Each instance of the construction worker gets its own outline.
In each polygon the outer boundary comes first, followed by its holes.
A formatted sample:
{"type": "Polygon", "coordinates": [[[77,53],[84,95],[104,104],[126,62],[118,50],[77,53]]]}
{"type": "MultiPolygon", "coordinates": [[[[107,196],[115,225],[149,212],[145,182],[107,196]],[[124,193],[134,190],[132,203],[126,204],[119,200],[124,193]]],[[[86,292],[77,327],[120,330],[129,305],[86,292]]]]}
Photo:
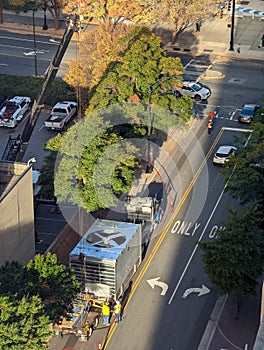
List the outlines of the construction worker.
{"type": "Polygon", "coordinates": [[[116,301],[116,303],[114,307],[115,321],[116,323],[120,323],[121,319],[121,305],[120,301],[116,301]]]}
{"type": "Polygon", "coordinates": [[[209,112],[209,119],[213,120],[215,116],[215,112],[211,112],[213,111],[209,112]]]}
{"type": "Polygon", "coordinates": [[[212,119],[211,118],[208,122],[208,134],[211,135],[212,135],[213,123],[212,119]]]}
{"type": "Polygon", "coordinates": [[[105,325],[109,325],[110,313],[110,308],[108,302],[104,302],[103,306],[102,307],[102,311],[103,321],[105,325]]]}

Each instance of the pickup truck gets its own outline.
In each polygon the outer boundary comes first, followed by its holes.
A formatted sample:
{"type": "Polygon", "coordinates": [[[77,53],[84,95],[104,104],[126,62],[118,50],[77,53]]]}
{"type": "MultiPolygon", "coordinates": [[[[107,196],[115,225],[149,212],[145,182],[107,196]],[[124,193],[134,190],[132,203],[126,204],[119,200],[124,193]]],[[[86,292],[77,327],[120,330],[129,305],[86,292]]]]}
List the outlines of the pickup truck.
{"type": "Polygon", "coordinates": [[[0,111],[0,127],[6,127],[13,128],[17,126],[17,125],[22,119],[25,115],[28,110],[29,110],[31,101],[30,97],[16,96],[11,99],[8,99],[4,104],[0,111]]]}
{"type": "Polygon", "coordinates": [[[63,101],[55,104],[53,108],[49,117],[44,123],[45,128],[52,130],[62,131],[66,130],[67,127],[71,119],[76,115],[77,111],[77,104],[76,102],[68,101],[63,101]]]}

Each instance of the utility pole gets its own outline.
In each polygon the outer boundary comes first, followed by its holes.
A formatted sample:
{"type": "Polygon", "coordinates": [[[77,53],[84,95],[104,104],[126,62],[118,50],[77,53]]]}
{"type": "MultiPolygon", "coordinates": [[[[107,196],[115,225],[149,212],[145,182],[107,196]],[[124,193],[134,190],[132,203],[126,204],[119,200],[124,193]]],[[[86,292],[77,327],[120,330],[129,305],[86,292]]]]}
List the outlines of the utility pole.
{"type": "Polygon", "coordinates": [[[76,18],[74,20],[70,19],[59,46],[55,55],[48,68],[40,93],[35,101],[34,101],[29,119],[27,121],[22,137],[23,142],[27,142],[30,137],[37,119],[40,113],[47,95],[49,89],[56,76],[58,70],[61,62],[68,46],[75,30],[76,30],[76,23],[77,25],[76,18]]]}
{"type": "Polygon", "coordinates": [[[37,11],[35,7],[32,11],[33,11],[33,19],[32,17],[33,23],[32,21],[33,27],[33,39],[34,55],[34,60],[35,70],[34,70],[36,78],[38,76],[37,63],[37,57],[36,40],[35,23],[35,12],[37,11]]]}
{"type": "Polygon", "coordinates": [[[230,46],[229,50],[232,51],[234,51],[234,26],[235,10],[235,0],[232,0],[232,6],[231,23],[231,27],[230,42],[230,46]]]}

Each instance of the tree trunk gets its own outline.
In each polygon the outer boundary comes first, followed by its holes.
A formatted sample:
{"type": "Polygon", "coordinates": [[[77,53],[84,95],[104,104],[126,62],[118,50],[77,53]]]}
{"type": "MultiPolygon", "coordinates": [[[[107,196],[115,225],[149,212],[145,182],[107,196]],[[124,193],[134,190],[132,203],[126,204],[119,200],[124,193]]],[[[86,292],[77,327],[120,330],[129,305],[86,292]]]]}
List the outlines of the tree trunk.
{"type": "Polygon", "coordinates": [[[235,302],[234,313],[234,317],[237,321],[239,319],[240,315],[240,295],[237,293],[235,296],[235,302]]]}

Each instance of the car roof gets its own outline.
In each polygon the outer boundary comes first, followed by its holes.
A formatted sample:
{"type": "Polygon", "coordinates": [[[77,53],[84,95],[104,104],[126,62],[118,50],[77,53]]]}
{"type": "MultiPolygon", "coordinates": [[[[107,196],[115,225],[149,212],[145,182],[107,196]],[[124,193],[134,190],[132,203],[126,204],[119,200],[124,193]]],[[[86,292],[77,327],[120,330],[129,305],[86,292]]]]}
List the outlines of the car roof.
{"type": "Polygon", "coordinates": [[[235,149],[236,151],[236,147],[227,145],[222,145],[224,146],[221,146],[218,148],[217,153],[220,153],[227,154],[231,151],[229,150],[235,149]]]}
{"type": "Polygon", "coordinates": [[[20,103],[24,100],[29,101],[31,101],[30,97],[22,96],[14,96],[13,98],[9,99],[9,102],[13,102],[20,103]]]}
{"type": "Polygon", "coordinates": [[[258,106],[255,104],[245,104],[243,107],[243,109],[253,109],[258,106]]]}

